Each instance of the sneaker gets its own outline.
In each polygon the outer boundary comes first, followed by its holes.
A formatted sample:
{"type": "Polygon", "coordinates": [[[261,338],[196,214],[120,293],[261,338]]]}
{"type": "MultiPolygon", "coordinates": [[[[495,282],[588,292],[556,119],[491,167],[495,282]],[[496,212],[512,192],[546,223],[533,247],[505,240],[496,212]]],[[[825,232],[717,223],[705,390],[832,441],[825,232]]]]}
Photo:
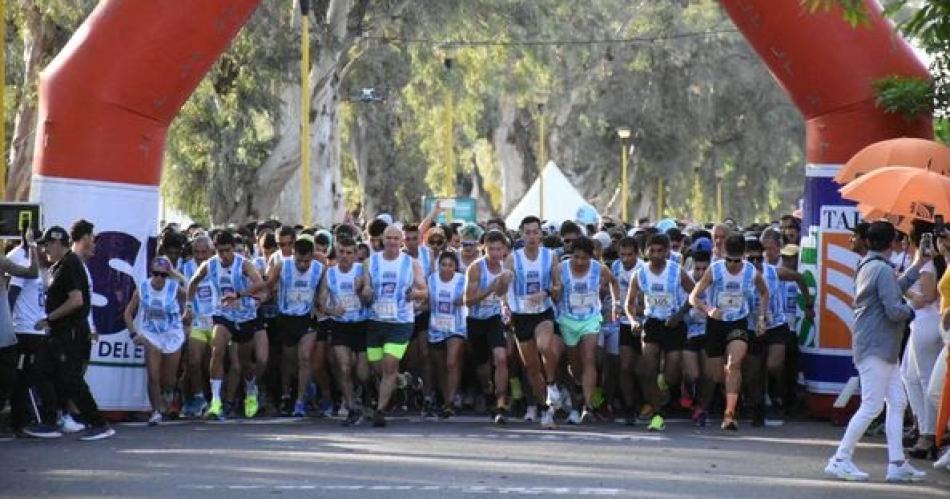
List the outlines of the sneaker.
{"type": "Polygon", "coordinates": [[[296,407],[295,401],[290,395],[284,394],[281,398],[279,409],[280,415],[285,415],[292,416],[296,407]]]}
{"type": "Polygon", "coordinates": [[[523,417],[524,422],[535,422],[537,419],[537,406],[533,405],[527,406],[526,412],[524,418],[523,417]]]}
{"type": "Polygon", "coordinates": [[[589,423],[593,421],[594,417],[594,413],[586,405],[582,411],[580,417],[580,423],[589,423]]]}
{"type": "Polygon", "coordinates": [[[442,408],[439,414],[439,420],[445,420],[455,416],[455,412],[452,406],[447,405],[442,408]]]}
{"type": "Polygon", "coordinates": [[[932,464],[935,469],[946,469],[950,470],[950,450],[948,450],[938,459],[932,464]]]}
{"type": "Polygon", "coordinates": [[[738,424],[733,413],[725,413],[723,417],[723,421],[721,425],[721,430],[734,431],[738,431],[738,424]]]}
{"type": "Polygon", "coordinates": [[[190,398],[185,401],[182,407],[181,416],[187,418],[195,417],[196,413],[196,402],[195,398],[190,398]]]}
{"type": "Polygon", "coordinates": [[[753,409],[753,414],[751,422],[751,427],[760,427],[764,426],[766,421],[766,417],[765,408],[761,405],[756,405],[753,409]]]}
{"type": "Polygon", "coordinates": [[[210,406],[205,415],[209,419],[224,419],[222,403],[220,399],[212,399],[210,406]]]}
{"type": "Polygon", "coordinates": [[[294,403],[294,406],[292,412],[292,417],[306,417],[306,405],[304,401],[299,400],[294,403]]]}
{"type": "Polygon", "coordinates": [[[244,416],[247,418],[252,418],[256,416],[258,412],[259,408],[257,390],[253,389],[247,391],[245,395],[244,402],[244,416]]]}
{"type": "Polygon", "coordinates": [[[708,423],[708,412],[705,410],[699,410],[694,412],[692,416],[693,421],[695,426],[702,428],[706,427],[708,423]]]}
{"type": "Polygon", "coordinates": [[[684,409],[688,409],[692,408],[693,404],[693,399],[684,391],[679,400],[680,407],[684,409]]]}
{"type": "Polygon", "coordinates": [[[569,390],[559,390],[561,397],[560,404],[560,408],[566,412],[570,412],[573,408],[573,403],[571,395],[569,390]]]}
{"type": "Polygon", "coordinates": [[[77,433],[82,431],[87,427],[83,424],[75,421],[71,414],[65,414],[58,422],[59,429],[64,433],[77,433]]]}
{"type": "Polygon", "coordinates": [[[182,398],[180,394],[176,392],[171,401],[168,405],[168,412],[169,418],[174,419],[178,418],[182,410],[182,398]]]}
{"type": "Polygon", "coordinates": [[[233,402],[223,401],[221,407],[221,411],[220,415],[218,419],[223,421],[229,417],[233,417],[235,409],[233,402]]]}
{"type": "Polygon", "coordinates": [[[653,415],[647,428],[648,431],[656,432],[665,430],[665,423],[664,418],[658,413],[653,415]]]}
{"type": "Polygon", "coordinates": [[[35,424],[23,428],[22,432],[30,437],[48,439],[59,438],[63,436],[63,434],[58,428],[51,425],[39,424],[35,424]]]}
{"type": "Polygon", "coordinates": [[[915,468],[906,460],[899,466],[892,463],[889,463],[887,467],[886,478],[885,477],[886,482],[898,483],[903,482],[918,482],[924,480],[926,473],[915,468]]]}
{"type": "Polygon", "coordinates": [[[203,394],[199,394],[192,399],[194,404],[192,408],[194,417],[202,417],[207,410],[209,405],[205,398],[203,394]]]}
{"type": "Polygon", "coordinates": [[[550,407],[544,411],[541,418],[541,427],[545,429],[552,429],[556,428],[555,417],[555,409],[552,407],[550,407]]]}
{"type": "Polygon", "coordinates": [[[433,400],[431,396],[426,396],[423,401],[422,414],[422,418],[432,418],[436,417],[435,405],[433,400]]]}
{"type": "Polygon", "coordinates": [[[362,419],[361,411],[358,409],[354,409],[348,412],[346,419],[343,421],[342,425],[348,427],[353,426],[357,426],[361,423],[362,419]]]}
{"type": "Polygon", "coordinates": [[[557,386],[552,384],[547,386],[547,395],[546,404],[550,407],[556,410],[561,408],[562,398],[559,390],[557,386]]]}
{"type": "Polygon", "coordinates": [[[82,441],[95,441],[109,438],[115,435],[115,430],[106,425],[101,425],[88,428],[79,439],[82,441]]]}
{"type": "Polygon", "coordinates": [[[321,399],[318,406],[320,416],[324,418],[329,418],[333,416],[333,404],[330,400],[326,399],[321,399]]]}
{"type": "Polygon", "coordinates": [[[773,427],[784,426],[784,417],[782,407],[778,405],[773,404],[770,408],[765,419],[765,425],[768,426],[773,427]]]}
{"type": "Polygon", "coordinates": [[[840,480],[851,481],[868,481],[869,475],[857,468],[851,460],[838,460],[833,457],[830,458],[824,471],[826,475],[832,476],[840,480]]]}
{"type": "Polygon", "coordinates": [[[152,415],[148,420],[148,426],[156,426],[163,421],[163,417],[160,411],[153,411],[152,415]]]}
{"type": "Polygon", "coordinates": [[[373,417],[373,427],[386,427],[386,420],[381,410],[376,412],[373,417]]]}
{"type": "Polygon", "coordinates": [[[569,413],[567,418],[566,423],[570,425],[579,425],[581,421],[581,417],[577,410],[572,409],[569,413]]]}
{"type": "Polygon", "coordinates": [[[507,418],[504,410],[498,410],[494,415],[492,419],[493,424],[498,425],[505,425],[507,422],[507,418]]]}
{"type": "Polygon", "coordinates": [[[349,414],[349,410],[348,409],[345,405],[341,405],[337,411],[336,415],[338,417],[346,419],[347,418],[349,414]]]}

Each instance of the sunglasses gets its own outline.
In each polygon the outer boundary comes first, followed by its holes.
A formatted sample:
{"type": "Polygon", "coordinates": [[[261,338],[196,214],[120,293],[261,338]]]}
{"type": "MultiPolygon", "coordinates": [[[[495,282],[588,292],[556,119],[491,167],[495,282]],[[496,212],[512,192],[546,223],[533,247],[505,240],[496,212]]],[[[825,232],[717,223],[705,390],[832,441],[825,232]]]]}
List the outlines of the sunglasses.
{"type": "Polygon", "coordinates": [[[740,263],[744,260],[742,258],[726,257],[723,259],[728,263],[733,263],[731,264],[740,263]]]}
{"type": "Polygon", "coordinates": [[[748,256],[746,259],[750,262],[755,262],[753,263],[761,262],[765,259],[763,256],[748,256]]]}
{"type": "Polygon", "coordinates": [[[475,241],[462,241],[461,244],[462,247],[475,247],[479,244],[475,241]]]}
{"type": "Polygon", "coordinates": [[[440,246],[445,244],[445,240],[443,239],[431,239],[427,242],[431,245],[438,245],[440,246]]]}
{"type": "Polygon", "coordinates": [[[167,278],[169,274],[165,272],[152,271],[151,274],[152,277],[156,277],[167,278]]]}

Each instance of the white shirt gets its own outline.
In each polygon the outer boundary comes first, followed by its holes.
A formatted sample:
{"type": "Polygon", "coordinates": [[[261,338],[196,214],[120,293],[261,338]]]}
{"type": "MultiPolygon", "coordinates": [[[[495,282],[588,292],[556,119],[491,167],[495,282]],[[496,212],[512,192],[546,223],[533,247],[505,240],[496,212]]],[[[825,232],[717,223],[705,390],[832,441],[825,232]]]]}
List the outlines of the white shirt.
{"type": "MultiPolygon", "coordinates": [[[[31,279],[16,277],[11,277],[10,286],[19,286],[20,292],[12,312],[14,330],[15,334],[28,334],[43,335],[44,331],[35,329],[35,324],[45,317],[45,304],[48,275],[47,269],[40,267],[39,272],[39,277],[31,279]]],[[[7,255],[10,260],[18,265],[29,266],[30,261],[23,247],[17,247],[7,255]]]]}

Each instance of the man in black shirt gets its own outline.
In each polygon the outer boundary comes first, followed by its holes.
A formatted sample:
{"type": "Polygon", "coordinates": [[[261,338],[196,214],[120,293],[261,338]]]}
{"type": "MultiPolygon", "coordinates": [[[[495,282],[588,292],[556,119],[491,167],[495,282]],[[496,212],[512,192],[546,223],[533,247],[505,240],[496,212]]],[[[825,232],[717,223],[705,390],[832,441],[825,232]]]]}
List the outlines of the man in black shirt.
{"type": "MultiPolygon", "coordinates": [[[[84,365],[91,347],[89,330],[87,321],[90,307],[90,293],[89,282],[82,262],[78,256],[70,250],[68,233],[62,228],[55,226],[48,229],[38,243],[44,245],[51,264],[49,271],[50,278],[45,305],[46,317],[37,322],[36,329],[49,329],[48,342],[41,357],[43,366],[55,385],[55,393],[43,393],[44,408],[43,423],[50,423],[56,420],[57,397],[61,400],[72,400],[78,409],[81,417],[89,427],[80,440],[97,440],[110,437],[115,433],[103,419],[84,379],[84,365]]],[[[90,223],[89,232],[91,237],[92,227],[90,223]]]]}

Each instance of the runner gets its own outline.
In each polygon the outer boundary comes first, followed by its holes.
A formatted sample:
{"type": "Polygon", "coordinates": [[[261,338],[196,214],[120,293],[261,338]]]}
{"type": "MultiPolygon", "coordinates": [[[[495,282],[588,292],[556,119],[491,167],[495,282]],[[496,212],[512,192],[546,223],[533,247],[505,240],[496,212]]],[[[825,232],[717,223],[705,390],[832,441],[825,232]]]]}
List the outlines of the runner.
{"type": "MultiPolygon", "coordinates": [[[[161,256],[154,258],[150,266],[150,279],[143,282],[134,292],[124,312],[124,319],[131,339],[137,344],[145,347],[149,399],[153,412],[147,423],[151,426],[158,425],[173,401],[177,374],[183,345],[185,340],[182,315],[185,310],[186,294],[179,282],[168,277],[173,268],[170,259],[161,256]]],[[[191,319],[186,311],[184,320],[191,319]]]]}
{"type": "MultiPolygon", "coordinates": [[[[435,391],[428,351],[429,344],[428,335],[430,313],[426,302],[418,302],[414,304],[415,316],[413,336],[407,352],[406,363],[408,370],[418,376],[422,381],[422,387],[424,391],[424,399],[422,411],[424,417],[431,417],[435,415],[435,409],[432,395],[435,391]]],[[[426,245],[420,245],[420,233],[419,226],[412,224],[405,224],[403,228],[404,244],[403,252],[419,262],[426,280],[432,275],[436,264],[434,255],[440,254],[426,245]]],[[[430,229],[427,234],[427,241],[435,240],[444,242],[444,235],[440,236],[441,229],[430,229]]]]}
{"type": "MultiPolygon", "coordinates": [[[[696,285],[690,295],[690,304],[708,314],[705,347],[708,358],[706,369],[707,376],[716,383],[725,381],[726,393],[726,406],[721,429],[736,431],[738,427],[735,411],[742,382],[741,365],[753,339],[748,328],[748,316],[754,312],[757,333],[761,335],[765,331],[766,308],[769,301],[767,284],[751,263],[744,261],[745,238],[738,234],[731,234],[725,238],[723,260],[715,261],[696,285]],[[758,293],[759,309],[754,311],[749,307],[752,293],[758,293]],[[701,298],[706,289],[710,289],[708,302],[701,298]],[[723,355],[728,358],[724,364],[723,355]]],[[[701,401],[702,407],[709,407],[709,399],[701,401]]]]}
{"type": "MultiPolygon", "coordinates": [[[[642,354],[638,376],[647,402],[640,412],[640,420],[650,420],[648,431],[661,431],[666,428],[662,412],[662,392],[666,390],[659,385],[660,358],[663,354],[663,378],[668,386],[679,388],[682,370],[682,351],[685,345],[687,331],[683,319],[689,308],[687,297],[693,286],[693,282],[679,264],[669,259],[669,238],[664,234],[653,234],[647,243],[648,264],[640,268],[631,282],[627,299],[630,303],[642,297],[645,321],[632,323],[632,328],[642,330],[643,338],[642,354]]],[[[628,303],[626,308],[633,309],[636,304],[628,303]]]]}
{"type": "Polygon", "coordinates": [[[551,297],[554,292],[561,292],[553,274],[559,271],[557,257],[551,249],[541,247],[541,221],[537,217],[529,216],[522,220],[520,227],[525,243],[524,248],[516,250],[506,258],[505,268],[513,269],[514,277],[507,298],[507,302],[512,312],[512,321],[523,365],[538,401],[547,400],[543,406],[542,427],[553,428],[555,411],[561,406],[561,394],[555,382],[564,342],[554,332],[554,307],[551,297]]]}
{"type": "Polygon", "coordinates": [[[292,259],[284,259],[279,266],[271,268],[267,280],[256,286],[249,287],[246,293],[254,295],[263,289],[276,289],[276,301],[278,312],[276,327],[282,348],[281,379],[282,401],[292,399],[294,391],[292,384],[296,374],[296,398],[293,406],[292,417],[306,417],[305,400],[308,386],[311,382],[311,357],[316,339],[316,332],[311,330],[312,317],[317,294],[325,269],[324,264],[315,259],[314,240],[312,236],[304,234],[296,238],[293,245],[294,255],[292,259]]]}
{"type": "MultiPolygon", "coordinates": [[[[602,311],[601,292],[607,288],[615,296],[619,294],[619,289],[608,268],[593,258],[594,244],[591,239],[581,235],[572,245],[572,252],[569,260],[560,263],[558,273],[554,275],[554,297],[559,303],[560,316],[558,322],[564,343],[567,347],[568,360],[575,383],[581,384],[583,392],[583,410],[579,422],[590,421],[594,405],[594,394],[597,384],[597,368],[596,359],[597,339],[603,318],[602,311]]],[[[619,301],[611,314],[617,314],[620,306],[619,301]]]]}
{"type": "Polygon", "coordinates": [[[432,274],[428,280],[429,303],[431,312],[428,330],[429,349],[436,372],[445,375],[441,381],[443,406],[439,414],[439,419],[446,419],[454,416],[453,404],[461,378],[462,349],[467,338],[465,318],[467,314],[464,304],[465,285],[464,275],[458,272],[458,257],[455,252],[445,251],[438,257],[438,272],[432,274]]]}
{"type": "Polygon", "coordinates": [[[206,416],[222,419],[229,415],[234,394],[237,388],[236,383],[229,384],[227,405],[222,401],[221,393],[224,371],[224,356],[232,339],[238,346],[238,362],[230,367],[244,376],[245,386],[244,415],[249,418],[256,415],[259,407],[257,379],[262,376],[267,365],[268,353],[268,339],[256,312],[261,296],[252,296],[246,292],[251,287],[259,287],[263,280],[252,263],[236,253],[236,237],[228,231],[221,231],[214,238],[216,254],[201,264],[189,283],[188,294],[189,301],[195,298],[199,285],[206,276],[210,277],[214,295],[219,301],[213,316],[213,336],[210,380],[212,401],[206,416]]]}
{"type": "Polygon", "coordinates": [[[625,425],[634,425],[636,420],[637,402],[635,398],[637,386],[636,375],[642,351],[641,333],[639,329],[635,331],[631,326],[632,321],[640,321],[639,311],[641,307],[637,304],[628,302],[630,284],[642,264],[638,257],[639,249],[636,240],[632,237],[622,237],[618,243],[618,259],[612,265],[612,272],[618,284],[619,292],[617,300],[624,305],[624,313],[618,318],[619,326],[618,339],[620,351],[620,376],[619,385],[623,402],[625,407],[625,425]]]}
{"type": "Polygon", "coordinates": [[[395,386],[400,361],[404,355],[413,332],[414,318],[414,301],[425,299],[428,295],[422,266],[418,262],[402,252],[403,234],[399,228],[390,225],[383,232],[383,251],[373,254],[365,265],[364,272],[369,281],[361,291],[364,303],[372,303],[371,321],[368,326],[367,343],[367,357],[380,379],[379,383],[377,406],[373,422],[374,426],[381,427],[386,425],[385,415],[395,386]]]}
{"type": "MultiPolygon", "coordinates": [[[[712,384],[708,382],[708,377],[704,372],[704,367],[707,363],[707,356],[704,349],[706,329],[706,314],[693,306],[686,317],[687,331],[687,338],[683,353],[684,372],[687,395],[692,403],[681,406],[692,408],[692,420],[697,427],[706,427],[708,420],[708,414],[706,408],[701,401],[709,399],[714,388],[712,384]]],[[[693,251],[691,257],[693,267],[690,272],[690,276],[694,282],[698,282],[702,277],[710,265],[711,255],[708,251],[693,251]]],[[[708,290],[699,297],[705,301],[708,294],[708,290]]]]}
{"type": "MultiPolygon", "coordinates": [[[[467,268],[465,302],[468,308],[466,323],[471,353],[483,388],[492,386],[492,378],[496,400],[493,418],[494,424],[503,424],[507,422],[509,406],[508,395],[508,351],[504,325],[502,321],[502,298],[506,293],[513,277],[511,271],[504,269],[503,262],[509,250],[508,241],[504,234],[496,230],[490,230],[485,236],[486,256],[477,259],[467,268]],[[494,366],[494,377],[490,375],[494,366]]],[[[463,252],[465,249],[465,242],[463,238],[463,252]]]]}
{"type": "Polygon", "coordinates": [[[354,370],[359,387],[365,392],[369,381],[369,370],[366,351],[366,326],[367,311],[359,296],[365,284],[364,266],[355,264],[356,252],[356,242],[348,237],[340,237],[335,247],[336,263],[329,268],[321,285],[319,302],[331,318],[329,325],[330,339],[338,370],[337,379],[347,413],[343,426],[358,425],[362,420],[362,405],[355,395],[353,379],[354,370]]]}
{"type": "MultiPolygon", "coordinates": [[[[207,386],[206,371],[210,362],[210,347],[212,340],[212,318],[217,300],[214,294],[214,287],[207,276],[197,284],[195,297],[186,304],[192,319],[187,341],[187,368],[189,372],[190,385],[187,389],[191,396],[185,405],[184,416],[202,417],[208,406],[204,391],[207,386]]],[[[182,272],[189,283],[194,276],[198,267],[212,256],[213,251],[210,237],[200,235],[192,241],[192,258],[183,264],[182,272]]]]}

